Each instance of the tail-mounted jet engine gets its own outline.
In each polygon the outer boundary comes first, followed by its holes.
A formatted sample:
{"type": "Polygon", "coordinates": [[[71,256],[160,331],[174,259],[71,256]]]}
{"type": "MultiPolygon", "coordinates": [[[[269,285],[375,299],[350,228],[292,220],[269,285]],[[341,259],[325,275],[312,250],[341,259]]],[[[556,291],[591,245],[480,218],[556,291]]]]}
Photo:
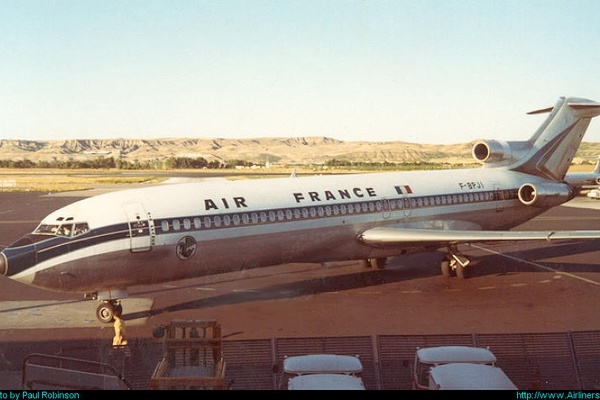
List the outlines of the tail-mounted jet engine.
{"type": "Polygon", "coordinates": [[[534,184],[526,183],[521,186],[518,191],[518,197],[522,204],[540,207],[550,207],[562,204],[574,197],[574,190],[567,184],[556,182],[546,182],[548,183],[534,184]]]}
{"type": "Polygon", "coordinates": [[[472,154],[475,160],[483,164],[508,165],[520,160],[531,149],[531,145],[527,141],[513,142],[509,142],[493,140],[485,140],[475,143],[472,149],[472,154]]]}

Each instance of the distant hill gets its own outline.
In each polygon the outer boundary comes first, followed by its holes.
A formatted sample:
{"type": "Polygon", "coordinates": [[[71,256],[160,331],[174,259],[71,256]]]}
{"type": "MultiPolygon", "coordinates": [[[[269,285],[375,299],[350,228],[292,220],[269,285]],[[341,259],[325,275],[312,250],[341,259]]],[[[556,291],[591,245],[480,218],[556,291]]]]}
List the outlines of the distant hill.
{"type": "MultiPolygon", "coordinates": [[[[379,162],[402,163],[422,162],[443,163],[474,163],[471,153],[472,143],[445,145],[406,143],[399,141],[394,142],[342,141],[326,137],[282,137],[277,138],[224,139],[220,138],[173,138],[151,139],[91,139],[38,141],[20,140],[0,140],[0,159],[27,159],[35,162],[42,161],[65,160],[79,161],[97,157],[109,157],[120,158],[130,162],[156,160],[160,161],[172,157],[204,158],[208,161],[244,160],[256,163],[265,163],[287,165],[300,165],[321,164],[332,159],[354,162],[379,162]]],[[[594,163],[600,153],[600,143],[583,142],[577,155],[576,164],[584,161],[594,163]]]]}

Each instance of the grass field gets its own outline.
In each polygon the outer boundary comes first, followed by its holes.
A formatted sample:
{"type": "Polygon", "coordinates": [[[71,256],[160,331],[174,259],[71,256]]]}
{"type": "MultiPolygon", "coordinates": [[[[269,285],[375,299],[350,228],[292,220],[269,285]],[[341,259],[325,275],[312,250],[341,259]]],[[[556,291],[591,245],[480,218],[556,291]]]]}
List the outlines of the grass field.
{"type": "MultiPolygon", "coordinates": [[[[112,186],[116,185],[126,187],[132,184],[146,184],[158,183],[167,179],[172,175],[185,176],[198,178],[207,177],[221,177],[232,180],[256,178],[266,178],[276,176],[288,175],[292,173],[293,169],[280,170],[276,169],[268,170],[191,170],[169,171],[133,171],[111,170],[91,170],[87,169],[73,170],[24,169],[0,169],[0,192],[28,191],[45,192],[57,192],[87,190],[101,186],[112,186]]],[[[309,169],[302,169],[301,174],[314,174],[315,172],[309,169]]],[[[335,173],[344,173],[342,170],[335,173]]]]}
{"type": "Polygon", "coordinates": [[[161,181],[157,177],[151,174],[144,174],[132,176],[128,175],[120,175],[116,172],[79,170],[72,170],[68,171],[60,170],[16,170],[0,169],[0,191],[4,192],[11,191],[31,191],[54,192],[81,190],[91,189],[100,185],[121,185],[126,186],[133,183],[150,183],[161,181]]]}

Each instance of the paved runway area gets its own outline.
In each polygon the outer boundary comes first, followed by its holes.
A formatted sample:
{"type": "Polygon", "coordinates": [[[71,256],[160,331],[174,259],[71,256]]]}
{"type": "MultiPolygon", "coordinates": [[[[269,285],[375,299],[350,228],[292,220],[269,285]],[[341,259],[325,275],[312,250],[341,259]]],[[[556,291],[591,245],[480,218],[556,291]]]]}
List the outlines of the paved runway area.
{"type": "MultiPolygon", "coordinates": [[[[27,329],[96,328],[102,324],[95,318],[96,302],[83,300],[79,301],[71,300],[64,301],[46,300],[39,300],[35,301],[0,301],[0,330],[12,329],[16,330],[27,329]]],[[[122,300],[122,305],[131,313],[149,314],[154,300],[141,298],[128,298],[122,300]]],[[[127,323],[132,326],[141,325],[146,322],[146,318],[138,318],[127,323]]]]}

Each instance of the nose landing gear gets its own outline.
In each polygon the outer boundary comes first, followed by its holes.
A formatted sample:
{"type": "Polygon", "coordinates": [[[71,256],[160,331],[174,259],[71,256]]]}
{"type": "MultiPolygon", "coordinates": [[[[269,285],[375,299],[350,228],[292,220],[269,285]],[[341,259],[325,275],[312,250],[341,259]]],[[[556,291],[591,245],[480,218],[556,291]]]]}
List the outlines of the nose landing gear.
{"type": "Polygon", "coordinates": [[[123,309],[121,303],[121,299],[128,297],[127,289],[113,289],[99,292],[92,292],[84,293],[84,298],[88,299],[99,300],[100,302],[96,310],[96,316],[99,321],[103,323],[110,323],[122,315],[123,309]]]}
{"type": "Polygon", "coordinates": [[[107,323],[113,322],[116,317],[120,317],[122,314],[122,306],[120,300],[103,300],[99,305],[96,310],[96,316],[100,322],[107,323]]]}

